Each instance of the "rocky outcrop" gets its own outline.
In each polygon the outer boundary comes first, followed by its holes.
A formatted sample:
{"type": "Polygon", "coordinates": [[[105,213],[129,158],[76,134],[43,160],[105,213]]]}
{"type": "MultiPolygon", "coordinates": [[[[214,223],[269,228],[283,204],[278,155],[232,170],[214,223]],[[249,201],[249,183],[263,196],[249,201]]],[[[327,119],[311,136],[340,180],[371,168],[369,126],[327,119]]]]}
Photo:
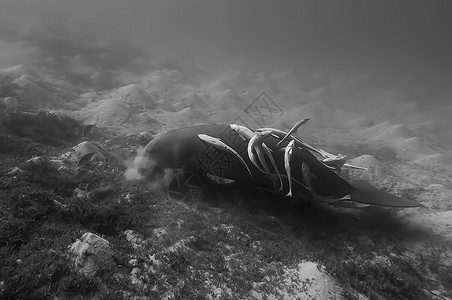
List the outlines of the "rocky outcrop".
{"type": "Polygon", "coordinates": [[[113,252],[108,241],[97,235],[89,232],[87,232],[78,240],[70,246],[70,251],[72,254],[76,270],[88,277],[92,277],[102,270],[108,270],[114,266],[113,258],[113,252]]]}

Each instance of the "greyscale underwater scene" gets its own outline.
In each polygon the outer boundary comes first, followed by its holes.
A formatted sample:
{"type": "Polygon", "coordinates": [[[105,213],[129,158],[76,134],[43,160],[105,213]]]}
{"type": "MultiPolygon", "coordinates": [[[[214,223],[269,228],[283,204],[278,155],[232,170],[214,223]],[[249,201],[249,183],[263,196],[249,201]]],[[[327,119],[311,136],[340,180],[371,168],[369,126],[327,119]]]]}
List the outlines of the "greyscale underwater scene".
{"type": "Polygon", "coordinates": [[[122,1],[0,0],[0,299],[450,299],[452,295],[452,44],[452,5],[446,1],[330,1],[268,1],[144,0],[122,1]]]}

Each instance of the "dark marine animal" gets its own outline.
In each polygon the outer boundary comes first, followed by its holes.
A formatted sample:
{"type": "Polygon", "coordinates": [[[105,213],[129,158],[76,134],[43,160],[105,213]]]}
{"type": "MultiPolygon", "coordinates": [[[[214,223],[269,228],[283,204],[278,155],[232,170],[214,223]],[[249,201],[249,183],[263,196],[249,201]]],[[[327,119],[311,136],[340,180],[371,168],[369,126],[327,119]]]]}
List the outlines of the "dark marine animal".
{"type": "MultiPolygon", "coordinates": [[[[220,124],[216,125],[203,125],[187,127],[172,130],[161,134],[147,144],[144,150],[146,156],[154,161],[157,172],[168,168],[181,169],[187,173],[198,174],[203,176],[207,174],[240,182],[259,189],[273,191],[284,195],[288,193],[289,187],[287,176],[283,179],[284,185],[282,191],[275,189],[273,178],[264,173],[253,164],[247,154],[248,141],[228,124],[220,124]],[[219,139],[232,148],[241,156],[248,166],[248,170],[236,156],[217,147],[213,147],[199,138],[200,134],[209,136],[219,139]]],[[[394,207],[412,207],[421,206],[418,202],[381,191],[364,181],[348,182],[333,171],[308,150],[301,147],[294,147],[290,163],[292,182],[292,197],[296,199],[312,199],[311,190],[315,191],[316,199],[325,199],[325,203],[347,200],[365,204],[394,207]],[[306,171],[303,177],[302,164],[309,169],[311,178],[308,189],[304,182],[306,178],[306,171]]],[[[281,139],[273,134],[265,140],[265,144],[272,150],[272,154],[280,173],[285,175],[284,154],[277,145],[281,139]]],[[[281,142],[281,147],[286,147],[291,140],[281,142]]]]}

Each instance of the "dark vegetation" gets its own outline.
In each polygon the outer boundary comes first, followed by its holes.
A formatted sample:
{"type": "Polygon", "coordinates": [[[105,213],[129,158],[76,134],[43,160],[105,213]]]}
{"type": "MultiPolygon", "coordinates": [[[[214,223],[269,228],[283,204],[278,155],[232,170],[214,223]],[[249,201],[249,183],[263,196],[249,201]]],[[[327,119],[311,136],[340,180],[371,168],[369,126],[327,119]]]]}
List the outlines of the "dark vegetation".
{"type": "MultiPolygon", "coordinates": [[[[286,202],[283,206],[284,200],[255,194],[247,195],[249,199],[258,198],[260,202],[243,203],[233,208],[234,214],[229,216],[229,222],[237,225],[250,236],[251,241],[262,241],[261,260],[268,262],[283,262],[289,265],[302,259],[316,261],[325,266],[328,273],[334,276],[345,287],[344,296],[348,299],[358,299],[355,290],[372,299],[430,299],[429,291],[436,289],[438,282],[450,293],[451,277],[448,272],[452,267],[439,258],[451,244],[418,229],[412,228],[398,221],[391,210],[375,208],[367,210],[363,218],[357,218],[353,215],[320,207],[307,203],[301,206],[286,202]],[[421,244],[425,252],[415,253],[409,248],[421,244]]],[[[235,201],[215,201],[211,204],[230,207],[235,201]]],[[[228,192],[235,199],[238,192],[228,192]]]]}
{"type": "MultiPolygon", "coordinates": [[[[93,199],[89,201],[72,196],[72,190],[78,185],[75,180],[60,174],[50,163],[45,161],[27,169],[19,178],[0,177],[1,218],[0,229],[0,279],[3,283],[0,299],[48,299],[57,294],[68,295],[73,293],[84,296],[100,291],[105,284],[110,285],[114,283],[111,275],[105,274],[105,278],[86,278],[73,270],[73,263],[69,260],[67,247],[85,232],[90,231],[110,239],[114,239],[113,248],[119,247],[123,250],[128,248],[120,245],[129,243],[122,236],[123,230],[134,229],[142,233],[149,224],[148,220],[153,213],[150,201],[156,201],[157,197],[144,190],[137,189],[128,202],[120,200],[125,188],[120,186],[113,197],[106,199],[93,199]]],[[[118,263],[127,264],[124,260],[125,252],[117,255],[118,263]]]]}
{"type": "Polygon", "coordinates": [[[23,139],[20,139],[5,132],[0,132],[0,154],[23,153],[28,151],[26,150],[30,150],[30,145],[33,141],[27,141],[23,139]]]}
{"type": "Polygon", "coordinates": [[[1,124],[8,132],[18,136],[28,138],[32,141],[52,146],[61,146],[76,141],[81,137],[83,128],[77,121],[69,117],[56,115],[45,112],[40,112],[35,114],[17,111],[13,111],[5,114],[1,124]]]}

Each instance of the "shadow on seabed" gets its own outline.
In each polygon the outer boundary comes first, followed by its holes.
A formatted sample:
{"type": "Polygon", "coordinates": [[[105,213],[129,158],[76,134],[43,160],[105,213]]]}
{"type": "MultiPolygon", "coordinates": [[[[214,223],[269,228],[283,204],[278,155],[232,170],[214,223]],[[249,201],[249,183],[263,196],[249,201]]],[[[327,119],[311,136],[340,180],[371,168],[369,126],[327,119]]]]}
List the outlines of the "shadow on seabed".
{"type": "Polygon", "coordinates": [[[274,217],[285,227],[289,228],[296,233],[324,237],[329,234],[367,234],[389,236],[393,238],[416,241],[436,241],[442,238],[430,232],[427,228],[407,223],[397,214],[400,209],[371,206],[358,209],[350,209],[336,208],[326,204],[318,204],[311,201],[293,201],[286,197],[256,190],[247,186],[235,183],[225,185],[213,183],[205,187],[203,201],[217,207],[223,208],[231,213],[248,214],[252,216],[274,217]]]}

